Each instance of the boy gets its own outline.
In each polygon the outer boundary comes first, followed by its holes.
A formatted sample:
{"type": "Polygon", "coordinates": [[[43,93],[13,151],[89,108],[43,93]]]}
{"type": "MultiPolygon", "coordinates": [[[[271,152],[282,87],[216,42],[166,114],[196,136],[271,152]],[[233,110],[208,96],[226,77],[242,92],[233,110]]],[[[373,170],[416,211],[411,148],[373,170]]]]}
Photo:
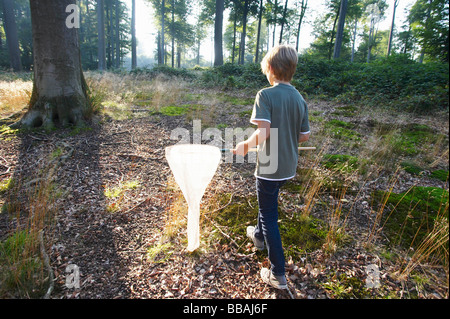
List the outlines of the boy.
{"type": "Polygon", "coordinates": [[[296,50],[288,46],[280,45],[268,52],[261,63],[262,71],[272,86],[259,91],[256,97],[253,111],[250,122],[259,127],[250,138],[243,142],[237,144],[234,154],[245,156],[250,148],[258,146],[258,154],[255,174],[258,203],[259,207],[258,220],[256,227],[250,225],[247,229],[247,235],[258,249],[263,250],[266,243],[271,269],[262,268],[260,273],[263,281],[272,286],[279,289],[287,289],[287,284],[285,274],[285,259],[278,224],[278,195],[280,187],[288,180],[296,176],[296,168],[298,161],[298,144],[307,141],[310,135],[307,106],[302,96],[290,83],[295,72],[298,61],[298,56],[296,50]]]}

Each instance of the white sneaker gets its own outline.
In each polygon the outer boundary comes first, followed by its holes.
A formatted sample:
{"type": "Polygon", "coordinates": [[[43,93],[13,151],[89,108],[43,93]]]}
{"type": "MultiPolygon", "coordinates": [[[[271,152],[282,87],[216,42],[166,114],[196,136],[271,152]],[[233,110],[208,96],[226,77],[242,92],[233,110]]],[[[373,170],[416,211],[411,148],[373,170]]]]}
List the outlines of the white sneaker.
{"type": "Polygon", "coordinates": [[[277,276],[272,273],[268,268],[262,268],[260,272],[261,277],[264,282],[277,289],[287,289],[287,283],[286,278],[283,274],[283,276],[277,276]]]}
{"type": "Polygon", "coordinates": [[[247,237],[251,239],[253,242],[256,248],[260,250],[264,250],[265,246],[264,241],[262,241],[256,238],[254,234],[255,232],[255,227],[253,226],[248,226],[247,229],[247,237]]]}

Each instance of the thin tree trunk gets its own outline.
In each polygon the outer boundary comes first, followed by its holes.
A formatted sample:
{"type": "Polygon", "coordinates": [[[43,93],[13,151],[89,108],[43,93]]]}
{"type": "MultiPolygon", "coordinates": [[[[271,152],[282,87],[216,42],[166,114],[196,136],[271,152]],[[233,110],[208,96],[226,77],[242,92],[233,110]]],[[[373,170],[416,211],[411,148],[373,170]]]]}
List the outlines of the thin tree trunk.
{"type": "Polygon", "coordinates": [[[115,66],[118,70],[121,66],[121,62],[120,41],[120,2],[121,1],[117,0],[115,2],[115,49],[116,53],[115,54],[116,58],[116,62],[115,66]]]}
{"type": "Polygon", "coordinates": [[[223,37],[222,33],[223,29],[223,20],[224,4],[224,0],[216,0],[216,12],[214,32],[214,66],[218,66],[223,65],[223,37]]]}
{"type": "Polygon", "coordinates": [[[391,52],[393,36],[395,24],[395,19],[396,11],[398,4],[398,0],[394,0],[394,4],[392,21],[391,26],[390,32],[388,45],[387,56],[389,56],[391,52]]]}
{"type": "Polygon", "coordinates": [[[302,0],[300,17],[298,25],[297,36],[296,49],[297,53],[299,49],[300,35],[301,27],[304,16],[306,12],[307,7],[307,3],[308,1],[306,0],[306,3],[302,0]]]}
{"type": "Polygon", "coordinates": [[[171,65],[173,69],[175,65],[175,36],[174,27],[175,21],[174,16],[175,4],[175,0],[172,0],[172,6],[171,10],[172,24],[170,30],[171,28],[171,38],[172,48],[171,65]]]}
{"type": "Polygon", "coordinates": [[[263,4],[263,0],[260,0],[259,12],[258,21],[257,40],[255,56],[255,63],[258,63],[259,59],[259,48],[260,42],[261,24],[262,20],[263,4]]]}
{"type": "Polygon", "coordinates": [[[287,8],[288,4],[288,0],[286,0],[285,3],[285,5],[282,18],[281,25],[281,29],[280,33],[279,44],[283,43],[282,42],[283,33],[284,25],[286,20],[287,8]]]}
{"type": "Polygon", "coordinates": [[[17,27],[15,19],[14,8],[14,4],[12,0],[2,0],[3,5],[4,21],[4,25],[7,43],[9,53],[10,57],[10,62],[11,66],[14,71],[18,72],[22,71],[21,57],[18,36],[17,27]]]}
{"type": "Polygon", "coordinates": [[[247,19],[248,11],[248,4],[249,0],[245,0],[244,8],[243,21],[243,29],[241,37],[240,52],[240,64],[244,64],[245,58],[245,44],[247,19]]]}
{"type": "MultiPolygon", "coordinates": [[[[97,21],[98,43],[98,69],[103,72],[106,68],[106,52],[105,43],[104,20],[104,0],[97,0],[97,21]]],[[[31,3],[34,0],[30,0],[31,3]]]]}
{"type": "Polygon", "coordinates": [[[336,31],[336,25],[339,17],[339,13],[340,9],[339,9],[333,24],[332,35],[331,33],[331,38],[329,46],[329,54],[328,59],[331,60],[333,45],[333,43],[336,31]]]}
{"type": "Polygon", "coordinates": [[[345,20],[347,12],[348,4],[348,0],[341,0],[341,3],[339,17],[338,27],[335,44],[333,58],[336,59],[340,57],[343,38],[344,28],[345,24],[345,20]]]}
{"type": "Polygon", "coordinates": [[[162,0],[161,15],[161,43],[160,47],[161,49],[160,54],[161,52],[159,63],[161,65],[165,64],[165,0],[162,0]]]}
{"type": "Polygon", "coordinates": [[[272,47],[275,46],[276,30],[277,21],[278,7],[278,0],[275,0],[274,6],[275,6],[274,16],[273,31],[273,36],[272,47]]]}
{"type": "Polygon", "coordinates": [[[132,62],[131,67],[132,69],[136,69],[137,65],[137,50],[136,31],[136,0],[132,0],[132,19],[131,23],[132,43],[132,62]]]}
{"type": "Polygon", "coordinates": [[[237,14],[235,14],[234,18],[233,35],[233,40],[232,57],[232,64],[234,64],[235,56],[236,39],[236,32],[237,18],[237,14]]]}
{"type": "Polygon", "coordinates": [[[357,26],[358,20],[359,19],[355,18],[355,24],[353,36],[352,47],[351,60],[352,64],[354,62],[355,50],[356,39],[357,31],[357,26]]]}

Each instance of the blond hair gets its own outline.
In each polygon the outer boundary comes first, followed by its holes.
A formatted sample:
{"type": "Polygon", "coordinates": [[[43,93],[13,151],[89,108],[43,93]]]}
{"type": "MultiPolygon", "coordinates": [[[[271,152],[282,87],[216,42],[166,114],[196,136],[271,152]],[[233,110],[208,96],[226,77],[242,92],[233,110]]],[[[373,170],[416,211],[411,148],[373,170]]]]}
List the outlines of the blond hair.
{"type": "Polygon", "coordinates": [[[272,48],[266,55],[263,59],[261,63],[261,68],[263,73],[267,75],[269,71],[269,65],[271,68],[274,76],[277,80],[289,82],[291,81],[296,69],[298,61],[298,56],[297,51],[293,48],[289,46],[285,45],[279,45],[272,48]]]}

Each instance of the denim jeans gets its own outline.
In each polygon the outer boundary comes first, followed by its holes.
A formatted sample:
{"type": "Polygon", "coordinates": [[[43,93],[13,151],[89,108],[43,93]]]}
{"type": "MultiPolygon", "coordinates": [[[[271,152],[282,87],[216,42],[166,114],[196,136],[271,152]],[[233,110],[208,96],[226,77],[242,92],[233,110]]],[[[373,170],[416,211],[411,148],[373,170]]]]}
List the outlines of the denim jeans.
{"type": "Polygon", "coordinates": [[[256,178],[256,186],[259,209],[257,225],[255,231],[255,237],[260,240],[265,240],[271,265],[272,274],[280,276],[285,274],[285,259],[278,224],[278,196],[280,187],[287,181],[272,181],[256,178]]]}

